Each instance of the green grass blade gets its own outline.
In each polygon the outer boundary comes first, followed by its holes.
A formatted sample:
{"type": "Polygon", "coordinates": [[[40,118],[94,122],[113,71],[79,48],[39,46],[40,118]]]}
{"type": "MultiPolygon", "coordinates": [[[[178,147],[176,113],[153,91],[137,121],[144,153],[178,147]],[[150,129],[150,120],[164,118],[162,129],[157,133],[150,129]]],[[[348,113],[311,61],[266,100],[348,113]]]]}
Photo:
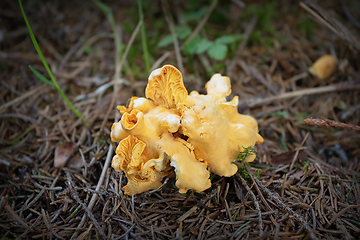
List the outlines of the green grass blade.
{"type": "Polygon", "coordinates": [[[121,54],[121,43],[119,35],[117,30],[116,27],[115,21],[111,8],[105,4],[98,0],[93,0],[91,1],[95,4],[103,11],[109,22],[113,32],[116,48],[118,52],[118,58],[121,54]]]}
{"type": "Polygon", "coordinates": [[[54,85],[54,86],[63,99],[73,112],[87,124],[86,120],[82,118],[82,116],[81,112],[76,109],[69,100],[59,86],[48,65],[44,57],[35,37],[33,33],[29,23],[22,5],[22,1],[18,0],[21,10],[23,16],[29,32],[31,39],[38,54],[41,60],[51,79],[54,85]]]}
{"type": "MultiPolygon", "coordinates": [[[[146,72],[149,73],[150,71],[150,61],[149,54],[147,46],[146,34],[145,29],[145,23],[143,22],[140,30],[141,32],[141,36],[143,51],[143,55],[145,63],[146,72]]],[[[139,12],[140,19],[143,19],[143,15],[142,0],[138,0],[139,12]]]]}
{"type": "Polygon", "coordinates": [[[42,81],[47,84],[53,87],[55,87],[55,85],[50,81],[46,78],[40,73],[36,70],[30,65],[29,66],[30,70],[42,81]]]}
{"type": "Polygon", "coordinates": [[[351,192],[353,188],[355,183],[353,181],[353,183],[347,195],[346,200],[346,204],[348,202],[350,195],[351,192]]]}

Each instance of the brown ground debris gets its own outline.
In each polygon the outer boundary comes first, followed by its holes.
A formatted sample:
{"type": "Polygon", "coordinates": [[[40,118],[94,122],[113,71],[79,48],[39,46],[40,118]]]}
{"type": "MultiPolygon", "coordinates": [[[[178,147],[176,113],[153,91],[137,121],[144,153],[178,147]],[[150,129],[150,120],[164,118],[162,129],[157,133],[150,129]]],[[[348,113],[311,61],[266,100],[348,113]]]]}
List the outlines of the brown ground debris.
{"type": "Polygon", "coordinates": [[[231,178],[212,176],[212,188],[200,193],[179,194],[172,179],[165,179],[161,189],[130,197],[123,194],[122,188],[127,182],[125,175],[114,171],[109,165],[114,147],[109,135],[112,123],[120,117],[115,108],[116,104],[125,104],[130,96],[143,96],[148,74],[143,57],[138,14],[136,1],[106,1],[114,14],[124,48],[129,45],[127,58],[121,62],[114,61],[115,46],[111,28],[103,12],[92,1],[24,1],[24,8],[39,44],[61,88],[83,115],[87,124],[78,118],[64,102],[54,88],[40,81],[29,69],[28,64],[47,77],[46,72],[31,42],[17,1],[6,0],[0,2],[0,182],[0,239],[145,239],[360,239],[360,136],[358,131],[341,127],[324,129],[306,125],[303,120],[309,117],[322,119],[331,127],[333,122],[356,126],[360,126],[360,61],[357,42],[359,30],[343,11],[342,3],[346,2],[355,20],[360,18],[360,4],[356,1],[333,1],[321,4],[320,11],[310,0],[303,3],[319,14],[314,16],[296,1],[277,1],[275,9],[269,1],[245,2],[245,8],[240,1],[200,1],[193,11],[206,7],[199,19],[189,20],[190,1],[173,1],[162,7],[163,1],[153,1],[151,6],[144,1],[144,20],[150,57],[153,68],[166,64],[177,66],[180,60],[183,69],[185,85],[189,89],[204,92],[203,86],[212,73],[219,72],[230,77],[234,95],[240,95],[239,112],[253,115],[258,121],[260,133],[265,139],[264,143],[256,147],[258,158],[249,165],[238,162],[239,172],[231,178]],[[184,54],[186,39],[179,39],[177,46],[155,47],[160,39],[187,23],[202,36],[214,40],[221,35],[242,34],[241,40],[229,46],[229,52],[225,60],[217,61],[206,54],[184,54]],[[326,80],[317,80],[306,71],[316,59],[327,53],[335,55],[339,65],[334,74],[326,80]],[[354,34],[351,38],[337,34],[320,20],[323,15],[335,30],[342,25],[347,28],[339,34],[354,34]],[[61,158],[63,168],[54,168],[54,160],[61,158]],[[257,14],[246,16],[248,7],[257,14]]]}

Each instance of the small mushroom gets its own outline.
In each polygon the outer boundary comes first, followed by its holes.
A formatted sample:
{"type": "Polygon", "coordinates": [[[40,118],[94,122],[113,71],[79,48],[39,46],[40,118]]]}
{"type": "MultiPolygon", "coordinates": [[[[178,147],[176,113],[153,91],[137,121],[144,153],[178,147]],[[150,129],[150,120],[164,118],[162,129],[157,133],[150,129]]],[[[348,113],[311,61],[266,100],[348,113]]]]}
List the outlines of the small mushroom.
{"type": "Polygon", "coordinates": [[[332,55],[327,54],[325,55],[324,55],[315,61],[313,65],[309,68],[309,72],[316,77],[322,80],[329,78],[331,75],[335,70],[337,65],[337,61],[336,60],[332,55]]]}
{"type": "Polygon", "coordinates": [[[231,91],[230,79],[228,77],[224,77],[219,74],[216,74],[212,76],[212,78],[206,83],[205,87],[207,90],[207,94],[212,98],[214,102],[218,103],[219,102],[226,102],[226,97],[230,95],[231,91]]]}

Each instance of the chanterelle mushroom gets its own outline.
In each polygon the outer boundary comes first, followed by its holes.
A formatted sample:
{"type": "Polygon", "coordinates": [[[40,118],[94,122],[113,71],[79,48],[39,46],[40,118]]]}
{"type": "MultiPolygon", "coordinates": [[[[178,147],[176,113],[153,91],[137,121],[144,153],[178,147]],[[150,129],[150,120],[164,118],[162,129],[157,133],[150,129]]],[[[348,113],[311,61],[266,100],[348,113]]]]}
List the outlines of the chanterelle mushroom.
{"type": "MultiPolygon", "coordinates": [[[[168,65],[155,70],[150,74],[146,92],[146,98],[132,97],[127,106],[119,106],[118,108],[123,115],[121,120],[113,125],[111,132],[112,141],[120,141],[113,159],[112,166],[117,171],[124,171],[128,179],[128,183],[125,187],[125,194],[135,194],[160,187],[162,178],[168,175],[173,169],[176,175],[176,185],[181,193],[185,193],[189,188],[199,192],[211,187],[211,183],[209,179],[210,171],[221,176],[233,176],[237,171],[237,166],[232,162],[243,149],[263,141],[262,137],[258,134],[258,127],[256,121],[250,116],[242,115],[237,112],[238,96],[229,102],[225,101],[231,92],[230,79],[216,73],[206,85],[208,95],[202,95],[195,91],[189,94],[183,84],[181,73],[175,67],[168,65]]],[[[252,161],[255,156],[251,156],[246,161],[252,161]]]]}
{"type": "Polygon", "coordinates": [[[309,68],[310,73],[321,80],[329,78],[331,75],[336,69],[337,62],[335,58],[331,55],[329,54],[325,54],[327,55],[324,55],[315,61],[313,65],[309,68]]]}

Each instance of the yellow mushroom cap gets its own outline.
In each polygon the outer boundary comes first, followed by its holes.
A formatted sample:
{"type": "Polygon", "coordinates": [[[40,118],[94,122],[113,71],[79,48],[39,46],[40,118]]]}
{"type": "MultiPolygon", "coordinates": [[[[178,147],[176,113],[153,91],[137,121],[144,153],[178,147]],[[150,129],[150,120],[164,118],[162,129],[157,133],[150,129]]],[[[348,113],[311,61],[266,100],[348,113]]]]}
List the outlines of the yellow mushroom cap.
{"type": "Polygon", "coordinates": [[[337,65],[336,59],[331,55],[327,54],[325,55],[324,55],[315,61],[313,65],[311,66],[309,70],[311,74],[320,79],[328,79],[335,70],[337,65]]]}
{"type": "Polygon", "coordinates": [[[131,195],[140,193],[148,190],[155,189],[161,186],[161,182],[162,178],[166,175],[165,173],[156,171],[154,168],[149,168],[145,169],[142,167],[150,158],[158,156],[157,153],[146,148],[146,144],[139,139],[130,135],[120,142],[116,150],[116,154],[113,159],[112,166],[115,171],[124,171],[128,179],[128,183],[125,189],[125,194],[131,195]]]}
{"type": "MultiPolygon", "coordinates": [[[[153,101],[150,100],[145,98],[132,97],[129,102],[128,101],[127,107],[123,106],[118,106],[117,108],[121,113],[123,116],[125,113],[129,113],[134,109],[136,109],[145,113],[149,111],[155,107],[156,106],[153,101]]],[[[111,128],[111,137],[112,141],[117,142],[123,139],[129,135],[123,128],[122,125],[121,121],[117,122],[119,123],[114,123],[111,128]]]]}
{"type": "Polygon", "coordinates": [[[208,95],[216,102],[224,102],[226,101],[226,97],[230,95],[231,91],[230,79],[227,77],[221,76],[220,74],[216,74],[211,77],[211,79],[206,83],[205,87],[207,90],[208,95]]]}
{"type": "Polygon", "coordinates": [[[162,138],[161,143],[162,148],[166,154],[170,156],[170,165],[173,167],[176,174],[176,180],[175,184],[179,189],[179,193],[186,193],[190,189],[200,192],[208,189],[211,185],[209,178],[211,173],[207,170],[207,166],[205,163],[198,161],[190,144],[182,139],[175,139],[172,135],[168,135],[162,138]]]}
{"type": "Polygon", "coordinates": [[[156,106],[153,101],[150,100],[146,98],[140,97],[132,97],[128,102],[127,107],[123,106],[118,106],[117,108],[123,115],[126,111],[128,113],[132,111],[130,110],[137,109],[145,113],[149,111],[156,106]]]}
{"type": "Polygon", "coordinates": [[[152,99],[156,105],[163,105],[169,108],[174,108],[178,102],[182,102],[186,98],[188,93],[183,83],[182,76],[180,71],[174,67],[170,65],[166,65],[161,68],[155,70],[150,74],[145,92],[146,97],[152,99]]]}
{"type": "MultiPolygon", "coordinates": [[[[262,137],[258,133],[257,123],[252,117],[239,114],[237,111],[238,98],[236,96],[231,102],[226,102],[226,98],[231,91],[229,79],[216,73],[207,84],[208,95],[194,94],[190,96],[182,103],[178,105],[182,112],[182,129],[184,134],[189,137],[187,141],[193,145],[196,157],[203,159],[208,165],[211,171],[221,176],[231,176],[235,174],[237,170],[237,166],[231,162],[237,157],[237,155],[247,147],[252,146],[263,141],[262,137]]],[[[253,160],[254,156],[247,158],[248,162],[253,160]]]]}

